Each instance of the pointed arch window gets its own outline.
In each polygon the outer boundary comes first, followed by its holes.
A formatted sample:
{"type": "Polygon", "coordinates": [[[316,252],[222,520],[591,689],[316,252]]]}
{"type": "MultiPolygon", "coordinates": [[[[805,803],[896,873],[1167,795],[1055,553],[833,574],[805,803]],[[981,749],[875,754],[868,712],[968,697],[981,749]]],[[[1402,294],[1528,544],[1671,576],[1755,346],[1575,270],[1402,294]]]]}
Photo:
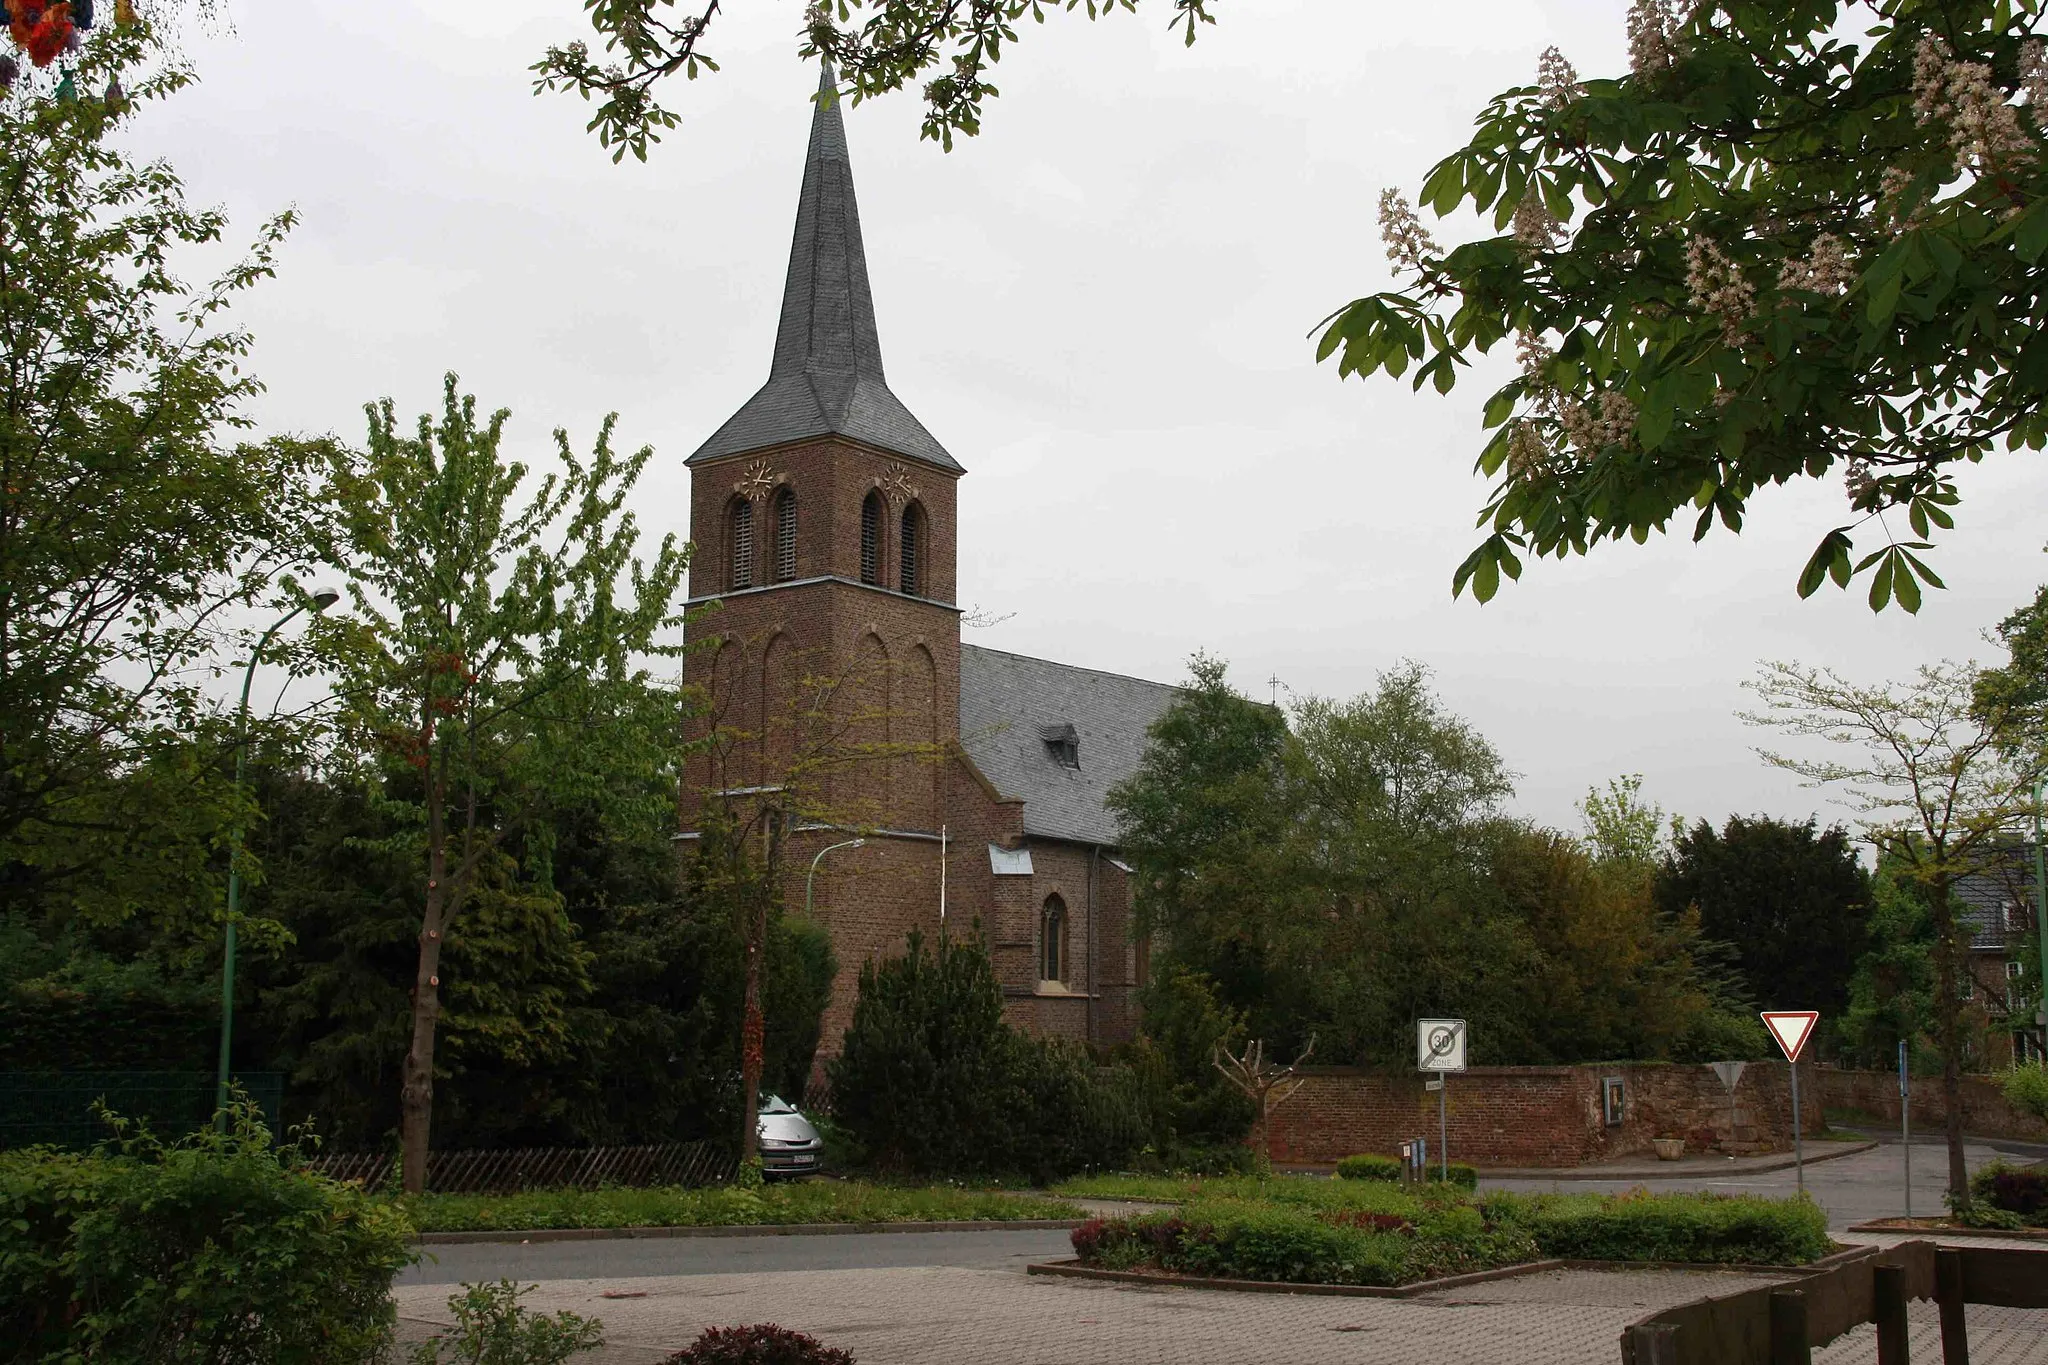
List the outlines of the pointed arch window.
{"type": "Polygon", "coordinates": [[[734,500],[729,516],[729,542],[730,556],[729,587],[733,589],[752,588],[754,581],[754,561],[753,508],[748,500],[742,498],[734,500]]]}
{"type": "Polygon", "coordinates": [[[1040,930],[1040,980],[1059,984],[1065,980],[1068,968],[1067,953],[1067,914],[1063,899],[1057,893],[1047,897],[1042,908],[1040,930]]]}
{"type": "Polygon", "coordinates": [[[904,507],[901,520],[900,563],[899,591],[916,597],[922,593],[924,515],[921,506],[914,501],[904,507]]]}
{"type": "Polygon", "coordinates": [[[860,531],[860,581],[865,584],[879,585],[881,506],[880,493],[871,491],[862,504],[860,531]]]}
{"type": "Polygon", "coordinates": [[[792,488],[785,486],[777,491],[774,504],[775,524],[775,556],[774,577],[777,582],[793,580],[797,575],[797,497],[792,488]]]}

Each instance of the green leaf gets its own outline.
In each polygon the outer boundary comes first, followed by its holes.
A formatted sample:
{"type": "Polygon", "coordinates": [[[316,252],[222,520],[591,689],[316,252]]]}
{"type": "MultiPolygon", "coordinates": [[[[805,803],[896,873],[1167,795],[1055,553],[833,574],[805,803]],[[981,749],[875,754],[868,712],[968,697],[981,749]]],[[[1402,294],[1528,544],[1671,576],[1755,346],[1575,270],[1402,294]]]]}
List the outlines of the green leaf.
{"type": "Polygon", "coordinates": [[[1869,605],[1873,611],[1882,611],[1890,602],[1892,595],[1892,580],[1893,560],[1888,556],[1884,556],[1873,575],[1869,595],[1869,605]]]}

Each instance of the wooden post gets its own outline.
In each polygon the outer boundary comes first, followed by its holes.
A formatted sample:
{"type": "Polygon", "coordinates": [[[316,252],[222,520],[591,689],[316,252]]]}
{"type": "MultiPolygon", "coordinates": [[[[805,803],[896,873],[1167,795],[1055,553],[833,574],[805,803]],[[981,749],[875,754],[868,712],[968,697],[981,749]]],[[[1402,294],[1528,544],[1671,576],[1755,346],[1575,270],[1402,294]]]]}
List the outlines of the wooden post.
{"type": "Polygon", "coordinates": [[[1936,1253],[1936,1298],[1939,1310],[1944,1365],[1968,1365],[1969,1353],[1965,1312],[1963,1263],[1960,1252],[1953,1249],[1938,1249],[1936,1253]]]}
{"type": "Polygon", "coordinates": [[[1805,1294],[1798,1290],[1773,1290],[1769,1302],[1769,1365],[1811,1365],[1811,1351],[1808,1339],[1808,1318],[1805,1294]]]}
{"type": "Polygon", "coordinates": [[[1878,1365],[1910,1365],[1905,1270],[1903,1266],[1880,1264],[1873,1267],[1873,1320],[1876,1326],[1878,1365]]]}
{"type": "Polygon", "coordinates": [[[1675,1323],[1638,1324],[1631,1328],[1629,1336],[1633,1365],[1677,1365],[1676,1339],[1678,1328],[1675,1323]]]}

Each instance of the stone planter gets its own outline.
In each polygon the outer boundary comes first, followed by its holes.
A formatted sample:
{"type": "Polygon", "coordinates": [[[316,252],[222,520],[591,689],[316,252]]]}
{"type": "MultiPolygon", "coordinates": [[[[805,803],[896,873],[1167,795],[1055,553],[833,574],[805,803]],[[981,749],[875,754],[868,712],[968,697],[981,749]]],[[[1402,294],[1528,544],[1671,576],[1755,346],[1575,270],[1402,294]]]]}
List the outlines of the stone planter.
{"type": "Polygon", "coordinates": [[[1685,1141],[1681,1138],[1659,1137],[1652,1139],[1652,1145],[1658,1159],[1668,1161],[1679,1159],[1683,1154],[1685,1141]]]}

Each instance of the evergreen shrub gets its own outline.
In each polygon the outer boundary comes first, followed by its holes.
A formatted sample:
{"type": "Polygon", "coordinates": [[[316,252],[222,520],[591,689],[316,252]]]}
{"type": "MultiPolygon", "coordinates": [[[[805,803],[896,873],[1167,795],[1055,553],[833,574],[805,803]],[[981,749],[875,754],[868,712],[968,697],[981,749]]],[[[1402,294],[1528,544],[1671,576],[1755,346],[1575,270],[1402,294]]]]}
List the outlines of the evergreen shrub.
{"type": "Polygon", "coordinates": [[[0,1154],[0,1336],[11,1362],[69,1362],[81,1359],[173,1365],[347,1365],[376,1359],[386,1346],[395,1318],[389,1292],[395,1274],[412,1260],[410,1225],[400,1210],[348,1186],[300,1170],[295,1146],[274,1146],[252,1107],[234,1109],[228,1133],[208,1130],[168,1146],[117,1120],[120,1139],[86,1155],[34,1148],[0,1154]]]}
{"type": "Polygon", "coordinates": [[[1545,1256],[1579,1259],[1788,1265],[1805,1264],[1832,1250],[1824,1212],[1809,1198],[1780,1199],[1707,1193],[1655,1195],[1639,1190],[1617,1196],[1567,1195],[1489,1195],[1479,1203],[1488,1220],[1526,1227],[1545,1256]]]}
{"type": "Polygon", "coordinates": [[[1128,1164],[1144,1144],[1144,1114],[1127,1071],[1098,1068],[1084,1048],[1064,1041],[1027,1037],[1003,1021],[1001,992],[983,943],[941,938],[934,947],[913,932],[904,956],[863,966],[853,1022],[839,1056],[828,1065],[836,1124],[878,1169],[920,1174],[1027,1174],[1041,1181],[1089,1168],[1128,1164]]]}
{"type": "Polygon", "coordinates": [[[1402,1176],[1402,1163],[1396,1158],[1372,1154],[1358,1154],[1341,1159],[1336,1166],[1336,1177],[1344,1179],[1396,1181],[1402,1176]]]}

